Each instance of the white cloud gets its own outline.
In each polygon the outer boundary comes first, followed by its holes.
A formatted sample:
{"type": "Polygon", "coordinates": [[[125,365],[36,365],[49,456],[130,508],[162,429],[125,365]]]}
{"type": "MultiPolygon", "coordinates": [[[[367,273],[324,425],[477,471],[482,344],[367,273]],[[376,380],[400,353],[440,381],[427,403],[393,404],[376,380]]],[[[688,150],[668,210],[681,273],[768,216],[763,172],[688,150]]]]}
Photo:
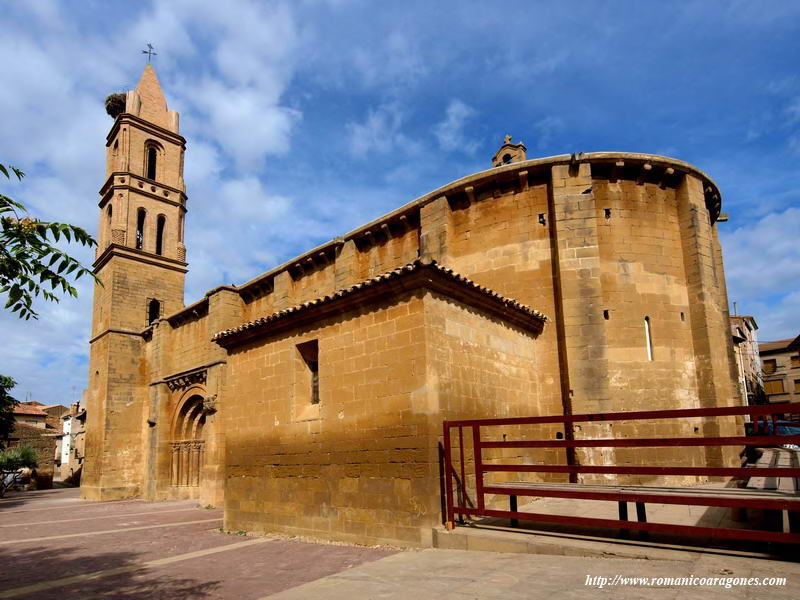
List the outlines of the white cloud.
{"type": "Polygon", "coordinates": [[[434,126],[434,133],[442,149],[446,151],[454,151],[459,150],[473,155],[479,146],[477,141],[468,139],[465,130],[465,126],[468,121],[477,115],[477,111],[459,99],[454,99],[449,102],[446,110],[444,119],[434,126]]]}
{"type": "MultiPolygon", "coordinates": [[[[266,155],[282,155],[289,151],[291,129],[301,116],[299,111],[266,102],[260,90],[253,87],[230,87],[217,80],[208,79],[193,89],[185,90],[191,103],[205,118],[201,120],[203,136],[216,142],[226,154],[232,157],[241,171],[251,172],[260,168],[266,155]]],[[[193,130],[198,131],[198,127],[193,125],[193,130]]]]}
{"type": "Polygon", "coordinates": [[[560,131],[564,129],[564,122],[562,118],[557,116],[548,115],[534,123],[534,129],[537,133],[536,146],[539,150],[543,150],[548,147],[555,135],[560,131]]]}
{"type": "Polygon", "coordinates": [[[427,74],[428,70],[420,48],[414,37],[395,29],[375,45],[366,45],[357,47],[352,50],[352,64],[362,83],[366,87],[382,87],[395,91],[399,88],[406,87],[415,83],[427,74]]]}
{"type": "Polygon", "coordinates": [[[382,104],[376,109],[370,109],[363,122],[349,122],[346,126],[349,147],[351,154],[357,157],[364,157],[371,153],[386,154],[397,149],[401,149],[412,153],[418,150],[418,144],[409,138],[401,131],[405,118],[404,113],[396,103],[382,104]]]}
{"type": "Polygon", "coordinates": [[[740,227],[729,233],[722,231],[721,236],[725,259],[725,271],[731,300],[737,302],[741,311],[753,313],[763,331],[762,339],[776,339],[800,334],[800,313],[797,300],[800,295],[800,247],[797,243],[797,233],[800,229],[800,208],[792,207],[780,212],[771,213],[749,225],[740,227]]]}

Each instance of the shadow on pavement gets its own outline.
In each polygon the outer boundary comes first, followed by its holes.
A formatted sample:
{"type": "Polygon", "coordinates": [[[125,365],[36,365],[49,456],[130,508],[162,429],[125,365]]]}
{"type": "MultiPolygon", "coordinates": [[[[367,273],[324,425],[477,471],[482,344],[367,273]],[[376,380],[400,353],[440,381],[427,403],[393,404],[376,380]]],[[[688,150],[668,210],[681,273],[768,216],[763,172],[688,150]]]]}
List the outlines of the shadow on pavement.
{"type": "Polygon", "coordinates": [[[65,586],[60,586],[28,592],[12,597],[29,598],[57,598],[62,599],[66,597],[131,599],[154,598],[163,599],[172,598],[193,599],[216,597],[214,593],[220,584],[219,580],[201,582],[188,578],[158,575],[143,567],[136,568],[136,564],[145,561],[149,557],[123,551],[108,553],[76,556],[74,550],[67,548],[54,549],[40,546],[35,548],[16,549],[12,547],[0,548],[0,593],[38,583],[52,582],[66,577],[87,574],[108,569],[131,568],[128,572],[110,574],[106,577],[75,582],[65,586]],[[23,579],[18,573],[37,573],[33,580],[28,576],[23,579]]]}

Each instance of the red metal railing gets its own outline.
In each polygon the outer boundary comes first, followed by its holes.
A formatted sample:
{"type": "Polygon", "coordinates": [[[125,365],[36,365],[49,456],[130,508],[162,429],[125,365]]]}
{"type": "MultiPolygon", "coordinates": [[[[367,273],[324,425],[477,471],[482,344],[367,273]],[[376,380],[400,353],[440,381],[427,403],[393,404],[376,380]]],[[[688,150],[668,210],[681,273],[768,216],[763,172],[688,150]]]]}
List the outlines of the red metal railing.
{"type": "Polygon", "coordinates": [[[775,413],[800,411],[800,403],[791,404],[693,409],[451,421],[443,423],[444,440],[446,526],[451,529],[455,524],[455,516],[484,516],[521,520],[714,537],[722,538],[800,543],[800,534],[748,529],[734,529],[646,522],[643,503],[675,504],[790,511],[790,522],[795,523],[800,510],[800,494],[776,494],[772,497],[756,497],[752,494],[721,493],[681,494],[680,488],[673,488],[664,493],[664,489],[641,486],[615,486],[607,491],[597,490],[597,486],[583,489],[580,484],[543,489],[522,484],[504,483],[503,487],[483,481],[485,474],[494,472],[533,473],[705,476],[730,477],[800,477],[800,467],[750,467],[634,466],[484,464],[484,449],[649,447],[769,446],[800,443],[800,435],[776,435],[775,413]],[[584,422],[639,421],[736,416],[750,415],[755,419],[757,432],[766,430],[759,427],[759,420],[773,419],[772,435],[715,437],[574,439],[493,441],[482,438],[481,429],[499,426],[579,423],[584,422]],[[619,501],[620,520],[521,512],[516,507],[516,496],[549,497],[619,501]],[[471,430],[475,484],[474,501],[468,496],[464,436],[464,428],[471,430]],[[511,510],[490,509],[486,507],[486,494],[511,496],[511,510]],[[452,429],[458,429],[458,473],[454,470],[452,429]],[[627,521],[627,502],[637,502],[638,522],[627,521]]]}

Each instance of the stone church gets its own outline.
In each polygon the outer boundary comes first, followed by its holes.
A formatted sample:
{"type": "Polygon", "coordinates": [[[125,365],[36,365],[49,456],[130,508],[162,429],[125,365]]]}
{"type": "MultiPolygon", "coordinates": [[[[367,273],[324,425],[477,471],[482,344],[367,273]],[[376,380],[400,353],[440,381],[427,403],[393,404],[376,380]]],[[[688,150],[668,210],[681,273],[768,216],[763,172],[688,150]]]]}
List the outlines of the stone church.
{"type": "MultiPolygon", "coordinates": [[[[184,305],[184,280],[188,265],[183,231],[188,202],[183,176],[185,143],[176,112],[169,110],[154,69],[148,64],[136,88],[126,94],[106,140],[106,178],[100,190],[99,246],[94,268],[104,285],[95,287],[90,356],[83,497],[98,500],[139,496],[150,499],[195,498],[204,505],[224,506],[226,530],[289,532],[346,541],[426,545],[441,515],[439,446],[443,420],[722,406],[736,404],[735,369],[729,337],[727,297],[717,227],[722,202],[716,185],[706,174],[684,161],[646,154],[601,152],[527,159],[525,146],[507,137],[487,170],[461,178],[237,286],[223,285],[184,305]]],[[[577,452],[582,464],[730,464],[730,456],[683,450],[610,448],[577,452]]],[[[718,435],[727,425],[667,423],[654,435],[718,435]]],[[[572,431],[574,438],[631,434],[622,423],[572,431]]],[[[565,460],[551,453],[535,460],[565,460]]]]}

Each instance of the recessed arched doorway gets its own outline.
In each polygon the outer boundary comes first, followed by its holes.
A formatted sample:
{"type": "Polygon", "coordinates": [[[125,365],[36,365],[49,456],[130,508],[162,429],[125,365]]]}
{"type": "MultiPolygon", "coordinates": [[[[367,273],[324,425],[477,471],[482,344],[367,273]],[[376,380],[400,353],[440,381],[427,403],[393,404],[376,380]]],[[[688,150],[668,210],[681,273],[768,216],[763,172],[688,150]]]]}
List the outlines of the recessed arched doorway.
{"type": "Polygon", "coordinates": [[[203,432],[206,420],[206,414],[203,395],[195,394],[186,399],[180,407],[174,421],[171,446],[172,455],[171,462],[171,485],[179,487],[199,488],[204,461],[205,443],[203,432]]]}

